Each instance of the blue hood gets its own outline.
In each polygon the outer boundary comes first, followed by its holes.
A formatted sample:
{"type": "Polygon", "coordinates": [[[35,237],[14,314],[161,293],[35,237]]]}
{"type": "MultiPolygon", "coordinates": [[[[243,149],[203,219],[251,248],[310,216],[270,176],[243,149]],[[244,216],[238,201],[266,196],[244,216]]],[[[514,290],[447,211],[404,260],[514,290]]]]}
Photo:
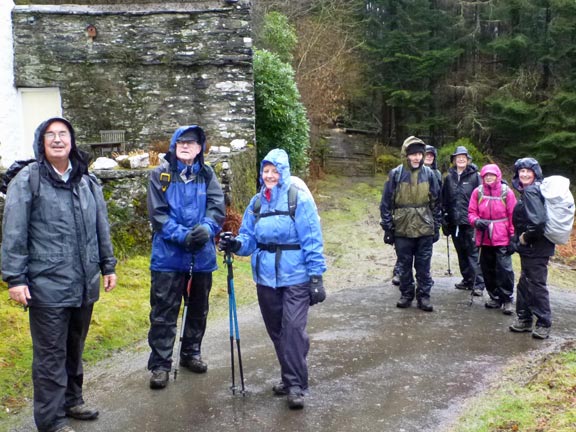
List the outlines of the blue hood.
{"type": "Polygon", "coordinates": [[[285,185],[289,185],[291,177],[289,162],[289,157],[285,150],[281,149],[273,149],[264,158],[261,163],[259,177],[260,185],[263,186],[262,174],[264,166],[267,162],[273,164],[276,168],[280,175],[279,184],[280,186],[285,185]]]}
{"type": "Polygon", "coordinates": [[[177,167],[176,148],[176,143],[179,137],[185,133],[189,131],[195,131],[199,135],[200,139],[199,145],[200,144],[202,149],[200,153],[196,156],[194,163],[198,162],[200,166],[204,166],[204,153],[206,149],[206,137],[203,129],[196,125],[180,126],[173,134],[170,142],[169,151],[166,155],[165,158],[173,167],[177,167]]]}

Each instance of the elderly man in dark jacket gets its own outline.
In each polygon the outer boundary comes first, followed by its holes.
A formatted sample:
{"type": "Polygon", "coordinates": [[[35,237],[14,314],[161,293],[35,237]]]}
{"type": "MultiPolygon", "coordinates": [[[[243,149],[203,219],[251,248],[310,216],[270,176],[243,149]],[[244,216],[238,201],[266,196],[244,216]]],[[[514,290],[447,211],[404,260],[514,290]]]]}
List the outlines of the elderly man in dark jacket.
{"type": "Polygon", "coordinates": [[[452,236],[453,243],[457,252],[460,271],[463,280],[454,287],[463,290],[473,290],[473,294],[481,296],[485,287],[483,276],[479,265],[478,254],[478,248],[475,243],[474,236],[474,228],[469,224],[468,215],[468,209],[470,198],[474,189],[482,183],[478,170],[467,150],[464,146],[458,146],[451,156],[451,161],[453,165],[444,179],[442,193],[442,205],[444,213],[443,227],[443,234],[452,236]]]}
{"type": "Polygon", "coordinates": [[[395,245],[398,260],[401,298],[397,303],[398,308],[409,308],[416,296],[418,308],[424,311],[434,311],[430,299],[430,294],[433,284],[430,269],[433,245],[439,238],[439,231],[441,222],[440,185],[433,171],[424,165],[425,143],[419,138],[412,136],[404,141],[401,152],[404,159],[404,163],[390,171],[388,180],[385,185],[380,205],[381,225],[385,232],[384,243],[395,245]],[[415,286],[412,267],[415,266],[417,287],[415,286]]]}
{"type": "Polygon", "coordinates": [[[2,277],[8,284],[11,299],[28,306],[33,349],[32,375],[34,388],[34,418],[39,431],[73,431],[67,424],[66,416],[84,420],[92,420],[98,416],[98,411],[85,405],[82,394],[83,374],[82,355],[94,304],[99,299],[100,279],[102,273],[106,292],[112,290],[116,284],[115,265],[104,198],[97,180],[87,173],[87,155],[76,147],[74,129],[68,121],[62,118],[50,118],[36,129],[34,148],[37,161],[23,168],[9,184],[3,222],[2,263],[2,277]]]}

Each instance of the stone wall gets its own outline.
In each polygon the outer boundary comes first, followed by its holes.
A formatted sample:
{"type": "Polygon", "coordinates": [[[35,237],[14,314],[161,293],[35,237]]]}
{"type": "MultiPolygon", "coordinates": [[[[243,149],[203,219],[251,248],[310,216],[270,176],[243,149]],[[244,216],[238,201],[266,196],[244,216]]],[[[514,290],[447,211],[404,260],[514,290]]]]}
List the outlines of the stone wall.
{"type": "MultiPolygon", "coordinates": [[[[151,232],[147,209],[147,188],[150,169],[140,170],[120,170],[98,170],[93,172],[99,179],[103,187],[103,192],[107,203],[114,246],[116,255],[121,257],[136,252],[149,253],[151,236],[151,232]]],[[[242,214],[250,199],[255,193],[255,188],[257,172],[255,162],[255,148],[248,148],[239,151],[223,152],[208,155],[207,159],[221,179],[222,187],[226,195],[226,201],[230,208],[236,212],[242,214]]],[[[0,193],[0,220],[2,220],[4,204],[4,197],[0,193]]],[[[2,237],[0,228],[0,243],[2,237]]]]}
{"type": "Polygon", "coordinates": [[[107,129],[125,130],[129,148],[147,149],[151,144],[167,141],[179,125],[198,124],[204,127],[211,145],[226,145],[235,138],[254,143],[254,109],[250,11],[250,1],[242,0],[232,5],[223,0],[176,3],[82,6],[77,5],[45,6],[16,6],[13,11],[15,87],[58,87],[61,93],[63,114],[76,126],[78,144],[100,141],[99,131],[107,129]]]}
{"type": "Polygon", "coordinates": [[[377,143],[375,136],[350,131],[345,129],[331,129],[325,138],[326,140],[326,154],[324,158],[324,171],[329,174],[352,176],[372,176],[375,172],[375,162],[374,147],[377,143]]]}

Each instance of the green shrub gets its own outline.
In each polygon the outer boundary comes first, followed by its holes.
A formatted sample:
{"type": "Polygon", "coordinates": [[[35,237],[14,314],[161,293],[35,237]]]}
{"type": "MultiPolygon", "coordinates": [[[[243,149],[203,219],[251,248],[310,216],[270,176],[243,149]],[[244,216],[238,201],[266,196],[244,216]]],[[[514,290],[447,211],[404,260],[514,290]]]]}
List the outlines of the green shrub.
{"type": "Polygon", "coordinates": [[[376,162],[376,173],[383,173],[387,174],[392,169],[402,163],[401,159],[397,156],[390,154],[383,154],[378,156],[376,162]]]}
{"type": "Polygon", "coordinates": [[[254,54],[254,65],[257,155],[259,163],[271,149],[282,148],[289,154],[292,173],[306,177],[306,170],[308,165],[309,129],[305,108],[302,104],[300,94],[296,86],[293,69],[289,64],[282,62],[277,55],[265,50],[256,50],[254,54]]]}
{"type": "Polygon", "coordinates": [[[461,138],[453,143],[449,143],[445,145],[438,150],[437,165],[438,169],[442,172],[446,172],[451,165],[450,159],[452,154],[453,154],[458,146],[465,146],[472,158],[472,162],[480,168],[484,165],[489,162],[488,158],[475,146],[469,138],[461,138]]]}

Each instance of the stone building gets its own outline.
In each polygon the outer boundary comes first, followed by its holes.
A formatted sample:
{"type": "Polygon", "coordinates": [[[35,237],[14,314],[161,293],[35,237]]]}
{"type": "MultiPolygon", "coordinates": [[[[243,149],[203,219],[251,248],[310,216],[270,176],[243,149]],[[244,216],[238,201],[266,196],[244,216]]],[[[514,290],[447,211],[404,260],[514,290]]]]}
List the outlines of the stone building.
{"type": "MultiPolygon", "coordinates": [[[[31,142],[33,128],[48,115],[57,114],[58,110],[75,125],[79,143],[99,142],[101,130],[123,130],[128,147],[145,149],[167,140],[176,127],[183,124],[200,124],[205,127],[211,145],[220,146],[229,144],[234,138],[254,142],[254,112],[250,10],[250,1],[211,0],[174,3],[152,3],[96,5],[36,5],[14,6],[12,11],[14,87],[20,97],[24,146],[31,142]]],[[[9,158],[0,143],[0,154],[4,161],[9,158]]],[[[0,142],[9,141],[0,136],[0,142]]]]}

